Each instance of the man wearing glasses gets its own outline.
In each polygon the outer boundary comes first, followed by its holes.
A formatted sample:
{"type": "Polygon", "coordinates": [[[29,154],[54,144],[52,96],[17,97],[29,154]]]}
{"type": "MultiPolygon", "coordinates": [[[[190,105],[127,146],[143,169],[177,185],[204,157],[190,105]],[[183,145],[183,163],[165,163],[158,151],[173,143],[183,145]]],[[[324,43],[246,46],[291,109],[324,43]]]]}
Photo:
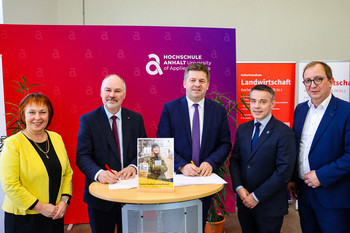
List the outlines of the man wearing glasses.
{"type": "Polygon", "coordinates": [[[298,158],[295,177],[295,182],[291,182],[288,187],[289,193],[292,198],[298,201],[300,220],[303,233],[309,233],[322,232],[343,233],[350,232],[350,121],[350,103],[339,99],[331,94],[331,89],[334,82],[331,69],[327,64],[317,61],[313,61],[304,68],[303,77],[303,81],[306,91],[311,99],[298,105],[295,110],[293,126],[297,139],[298,158]]]}

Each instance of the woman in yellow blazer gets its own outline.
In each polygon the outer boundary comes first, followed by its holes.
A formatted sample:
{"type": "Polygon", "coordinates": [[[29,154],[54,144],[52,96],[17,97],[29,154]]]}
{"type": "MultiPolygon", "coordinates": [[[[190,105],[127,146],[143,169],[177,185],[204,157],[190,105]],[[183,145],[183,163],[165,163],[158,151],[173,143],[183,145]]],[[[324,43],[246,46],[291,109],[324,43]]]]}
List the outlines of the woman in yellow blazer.
{"type": "Polygon", "coordinates": [[[20,121],[23,127],[22,131],[6,139],[4,145],[0,158],[0,178],[2,187],[5,193],[5,199],[2,207],[5,212],[5,233],[64,233],[64,225],[63,218],[69,204],[72,193],[72,171],[62,138],[56,133],[45,129],[50,125],[54,111],[50,100],[44,95],[40,93],[33,93],[28,95],[21,101],[18,112],[20,121]]]}

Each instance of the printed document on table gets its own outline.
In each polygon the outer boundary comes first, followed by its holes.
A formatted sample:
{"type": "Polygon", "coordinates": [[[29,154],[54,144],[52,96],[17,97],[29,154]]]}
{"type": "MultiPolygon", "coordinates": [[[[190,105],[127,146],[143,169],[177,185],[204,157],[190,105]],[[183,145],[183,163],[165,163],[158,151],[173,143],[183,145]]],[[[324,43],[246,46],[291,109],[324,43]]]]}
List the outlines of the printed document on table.
{"type": "Polygon", "coordinates": [[[210,184],[227,184],[227,182],[217,175],[218,174],[212,173],[211,175],[206,177],[196,176],[186,176],[182,174],[178,174],[173,178],[175,179],[174,182],[175,186],[197,185],[210,184]]]}
{"type": "MultiPolygon", "coordinates": [[[[206,177],[196,176],[185,176],[182,174],[176,174],[174,177],[174,186],[198,185],[211,184],[227,184],[227,182],[217,175],[217,174],[213,173],[211,175],[206,177]]],[[[126,189],[137,188],[138,183],[138,179],[136,176],[135,178],[126,180],[121,180],[114,184],[109,184],[109,189],[126,189]]]]}
{"type": "Polygon", "coordinates": [[[109,184],[109,189],[129,189],[137,187],[138,183],[138,178],[136,177],[131,179],[125,180],[119,180],[117,183],[113,184],[109,184]]]}

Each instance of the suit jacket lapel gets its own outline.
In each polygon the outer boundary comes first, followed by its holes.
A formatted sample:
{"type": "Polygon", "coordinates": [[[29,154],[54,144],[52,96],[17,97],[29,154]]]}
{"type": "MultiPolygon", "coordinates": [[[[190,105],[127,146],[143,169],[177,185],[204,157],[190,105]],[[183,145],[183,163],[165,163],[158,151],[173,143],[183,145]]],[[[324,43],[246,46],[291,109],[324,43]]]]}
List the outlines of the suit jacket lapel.
{"type": "Polygon", "coordinates": [[[322,118],[315,135],[311,146],[309,155],[325,131],[336,114],[336,100],[334,96],[333,95],[328,106],[322,118]]]}
{"type": "Polygon", "coordinates": [[[252,155],[251,153],[252,151],[251,144],[252,136],[254,128],[254,120],[251,120],[248,124],[246,128],[248,128],[244,131],[246,132],[244,137],[246,138],[243,141],[248,143],[250,145],[247,148],[249,149],[248,153],[249,155],[247,159],[248,161],[252,155]]]}
{"type": "Polygon", "coordinates": [[[191,144],[192,144],[191,127],[190,123],[188,107],[188,103],[185,96],[179,100],[180,102],[181,110],[179,111],[181,115],[182,121],[184,125],[185,133],[190,143],[191,144]]]}
{"type": "Polygon", "coordinates": [[[127,147],[126,143],[130,140],[128,138],[129,136],[129,132],[125,129],[129,129],[132,128],[131,125],[130,117],[129,113],[122,108],[121,107],[122,124],[122,130],[123,144],[123,148],[127,148],[127,147]]]}
{"type": "Polygon", "coordinates": [[[108,119],[103,106],[102,106],[97,117],[98,117],[98,121],[96,122],[99,122],[103,132],[106,138],[107,142],[111,148],[114,154],[118,157],[118,151],[115,143],[113,134],[110,126],[109,119],[108,119]]]}
{"type": "Polygon", "coordinates": [[[275,117],[274,119],[273,115],[268,123],[265,127],[263,131],[260,135],[257,142],[256,143],[250,155],[250,157],[249,159],[257,152],[259,148],[267,139],[273,133],[273,129],[275,121],[275,117]]]}
{"type": "MultiPolygon", "coordinates": [[[[309,110],[309,106],[308,106],[307,102],[303,103],[303,104],[300,109],[300,113],[294,118],[298,118],[299,119],[294,119],[294,130],[297,135],[296,135],[298,139],[301,139],[301,136],[303,129],[307,114],[309,110]]],[[[299,145],[299,142],[298,143],[299,145]]]]}

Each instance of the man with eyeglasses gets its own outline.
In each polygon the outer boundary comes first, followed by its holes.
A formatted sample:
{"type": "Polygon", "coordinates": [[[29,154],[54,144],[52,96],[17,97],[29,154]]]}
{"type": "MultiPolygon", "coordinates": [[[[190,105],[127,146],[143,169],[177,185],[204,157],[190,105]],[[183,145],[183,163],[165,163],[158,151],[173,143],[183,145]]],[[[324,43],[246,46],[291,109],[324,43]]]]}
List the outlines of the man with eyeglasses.
{"type": "Polygon", "coordinates": [[[297,166],[295,170],[294,182],[289,183],[288,189],[290,195],[294,200],[298,199],[298,204],[301,226],[303,233],[313,233],[317,232],[328,233],[346,233],[350,232],[350,124],[350,103],[339,99],[331,94],[331,89],[334,82],[331,69],[327,64],[317,61],[313,61],[304,68],[303,77],[303,81],[306,91],[311,99],[298,105],[295,109],[293,127],[297,137],[298,157],[297,166]]]}

